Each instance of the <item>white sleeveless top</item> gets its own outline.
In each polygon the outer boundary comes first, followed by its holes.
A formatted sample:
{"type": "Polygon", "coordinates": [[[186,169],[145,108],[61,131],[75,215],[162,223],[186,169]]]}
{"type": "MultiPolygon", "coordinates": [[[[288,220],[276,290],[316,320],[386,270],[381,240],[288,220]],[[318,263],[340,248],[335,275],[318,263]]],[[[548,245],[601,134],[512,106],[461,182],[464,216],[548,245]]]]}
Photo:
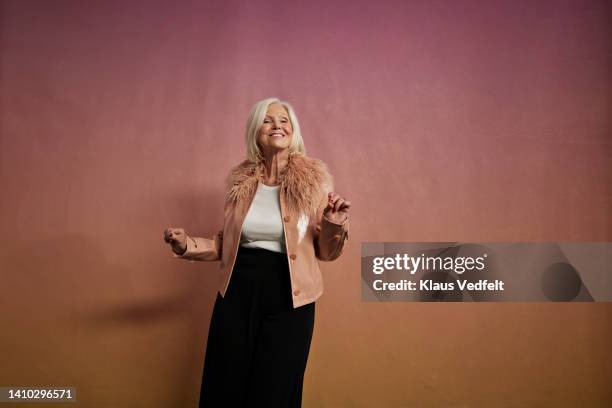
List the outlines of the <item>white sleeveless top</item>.
{"type": "Polygon", "coordinates": [[[286,250],[279,198],[279,186],[267,186],[260,182],[252,203],[246,216],[242,227],[240,245],[244,247],[255,248],[263,248],[272,251],[286,253],[286,250]]]}

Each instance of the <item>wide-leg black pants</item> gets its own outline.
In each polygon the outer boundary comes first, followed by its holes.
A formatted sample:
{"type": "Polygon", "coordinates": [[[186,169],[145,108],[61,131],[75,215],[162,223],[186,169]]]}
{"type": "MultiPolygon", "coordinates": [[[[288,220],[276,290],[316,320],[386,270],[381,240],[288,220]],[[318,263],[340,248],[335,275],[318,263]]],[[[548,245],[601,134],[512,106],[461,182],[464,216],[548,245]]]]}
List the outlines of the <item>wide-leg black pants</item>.
{"type": "Polygon", "coordinates": [[[228,289],[224,298],[217,292],[208,337],[200,396],[200,407],[269,407],[274,408],[301,407],[302,387],[314,325],[315,302],[294,309],[292,303],[289,270],[287,255],[262,249],[240,247],[228,289]]]}

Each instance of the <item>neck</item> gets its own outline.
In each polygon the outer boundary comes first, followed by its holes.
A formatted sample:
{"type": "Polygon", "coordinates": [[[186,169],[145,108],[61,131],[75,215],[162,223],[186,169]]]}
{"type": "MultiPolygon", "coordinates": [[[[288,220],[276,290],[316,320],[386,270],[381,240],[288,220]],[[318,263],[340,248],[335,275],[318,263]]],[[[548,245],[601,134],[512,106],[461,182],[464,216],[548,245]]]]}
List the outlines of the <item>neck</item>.
{"type": "Polygon", "coordinates": [[[275,185],[279,183],[280,177],[281,172],[284,170],[288,163],[289,157],[289,149],[285,149],[277,151],[269,152],[264,152],[264,157],[265,173],[263,177],[264,184],[271,185],[275,185]]]}

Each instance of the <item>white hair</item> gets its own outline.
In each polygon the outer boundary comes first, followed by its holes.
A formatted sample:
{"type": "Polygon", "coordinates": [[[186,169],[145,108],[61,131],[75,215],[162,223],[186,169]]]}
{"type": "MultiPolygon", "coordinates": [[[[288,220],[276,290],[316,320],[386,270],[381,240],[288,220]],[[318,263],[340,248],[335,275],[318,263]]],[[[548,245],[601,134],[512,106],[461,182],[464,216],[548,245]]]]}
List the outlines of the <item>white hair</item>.
{"type": "Polygon", "coordinates": [[[271,97],[257,102],[252,108],[249,115],[246,126],[246,135],[245,139],[246,143],[247,157],[249,161],[254,162],[263,157],[263,154],[257,143],[258,134],[266,115],[269,105],[273,103],[277,103],[283,106],[287,112],[292,125],[292,140],[289,149],[289,153],[298,152],[305,155],[305,148],[298,121],[293,108],[290,103],[281,100],[275,97],[271,97]]]}

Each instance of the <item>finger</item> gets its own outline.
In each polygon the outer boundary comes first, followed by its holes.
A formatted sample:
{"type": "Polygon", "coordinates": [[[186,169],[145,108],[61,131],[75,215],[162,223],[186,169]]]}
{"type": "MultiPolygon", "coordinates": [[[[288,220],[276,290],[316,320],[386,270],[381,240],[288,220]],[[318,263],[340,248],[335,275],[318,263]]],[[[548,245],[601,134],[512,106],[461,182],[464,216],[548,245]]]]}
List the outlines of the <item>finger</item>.
{"type": "Polygon", "coordinates": [[[334,195],[334,196],[330,198],[329,203],[330,204],[333,206],[335,206],[337,202],[340,198],[340,196],[338,195],[334,195]]]}
{"type": "Polygon", "coordinates": [[[342,205],[339,209],[340,210],[346,209],[347,211],[351,206],[351,205],[350,201],[344,201],[342,205]]]}
{"type": "Polygon", "coordinates": [[[342,197],[341,196],[335,206],[335,210],[338,211],[342,208],[347,201],[342,197]]]}
{"type": "Polygon", "coordinates": [[[324,214],[326,214],[330,212],[333,208],[333,205],[332,204],[328,202],[328,203],[324,210],[324,214]]]}
{"type": "Polygon", "coordinates": [[[339,198],[334,204],[334,211],[338,211],[340,208],[340,207],[344,201],[342,198],[339,198]]]}

